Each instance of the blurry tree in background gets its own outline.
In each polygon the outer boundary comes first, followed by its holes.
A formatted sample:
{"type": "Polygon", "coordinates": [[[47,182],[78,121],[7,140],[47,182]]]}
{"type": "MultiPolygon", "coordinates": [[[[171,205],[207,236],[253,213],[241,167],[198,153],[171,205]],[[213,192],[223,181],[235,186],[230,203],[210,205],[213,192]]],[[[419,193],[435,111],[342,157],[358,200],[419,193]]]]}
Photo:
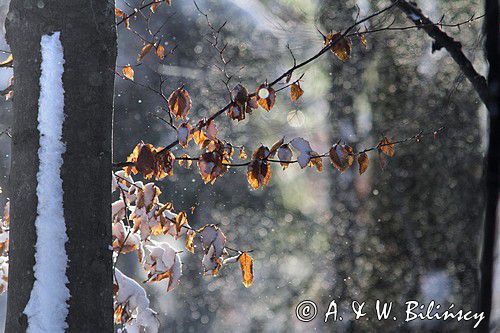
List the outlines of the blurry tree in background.
{"type": "MultiPolygon", "coordinates": [[[[356,152],[377,145],[382,137],[407,138],[421,132],[446,127],[436,140],[423,136],[420,144],[398,145],[394,158],[386,160],[382,171],[376,154],[371,155],[368,171],[359,177],[357,164],[341,174],[324,159],[324,172],[292,165],[285,171],[273,165],[271,183],[262,191],[249,191],[245,167],[232,168],[212,185],[202,184],[195,161],[189,171],[176,165],[174,174],[165,181],[157,181],[162,199],[189,213],[189,226],[195,229],[216,222],[226,235],[228,244],[253,250],[255,279],[251,289],[242,288],[241,274],[235,265],[224,265],[217,278],[205,277],[199,254],[181,253],[184,273],[179,286],[167,295],[165,285],[150,282],[143,285],[157,313],[161,332],[260,332],[317,331],[463,331],[466,324],[453,322],[351,321],[324,324],[320,315],[314,322],[302,323],[294,318],[295,305],[303,299],[320,300],[320,313],[334,298],[346,308],[352,299],[366,300],[371,308],[376,298],[401,304],[410,299],[460,304],[463,309],[477,309],[479,234],[483,209],[481,176],[484,151],[485,108],[464,75],[445,50],[436,46],[422,28],[403,31],[383,31],[365,35],[369,45],[365,50],[360,39],[353,35],[352,57],[345,63],[329,53],[295,72],[292,81],[305,74],[300,84],[306,93],[296,102],[289,101],[287,89],[279,94],[272,112],[255,111],[241,122],[217,118],[218,135],[237,147],[244,146],[248,155],[261,144],[269,146],[281,138],[307,137],[313,149],[323,154],[338,140],[349,143],[356,152]]],[[[197,1],[202,14],[191,1],[173,1],[171,6],[160,5],[153,15],[148,6],[132,17],[118,27],[117,75],[130,63],[135,72],[133,80],[116,80],[113,148],[115,162],[123,161],[140,140],[160,147],[177,139],[177,134],[168,123],[166,101],[155,91],[161,82],[167,94],[184,85],[194,101],[188,117],[195,120],[212,115],[225,105],[229,90],[239,82],[251,91],[265,80],[271,81],[289,69],[295,57],[298,62],[311,56],[324,45],[321,33],[346,30],[353,22],[387,6],[388,1],[305,1],[291,0],[269,1],[197,1]],[[224,26],[217,35],[229,63],[225,66],[213,44],[213,35],[204,13],[215,28],[224,26]],[[152,34],[159,43],[136,65],[137,54],[152,34]],[[158,61],[154,48],[165,46],[165,59],[158,61]],[[222,67],[233,79],[227,88],[223,81],[227,79],[222,67]]],[[[445,13],[447,23],[464,22],[483,13],[481,1],[419,1],[423,11],[437,23],[445,13]]],[[[460,28],[442,28],[462,43],[465,55],[483,72],[481,21],[473,22],[460,28]]],[[[395,9],[365,24],[367,28],[414,25],[399,9],[395,9]]],[[[139,282],[149,278],[142,269],[137,270],[137,255],[133,253],[120,255],[117,268],[139,282]]],[[[132,4],[116,2],[125,16],[147,2],[132,4]]],[[[184,241],[160,236],[178,250],[184,248],[184,241]]],[[[0,103],[8,110],[1,115],[2,124],[10,124],[8,103],[0,103]]],[[[185,150],[175,146],[171,151],[179,158],[185,150]]],[[[197,149],[187,149],[192,156],[199,156],[197,149]]],[[[274,89],[284,88],[282,81],[274,89]]]]}

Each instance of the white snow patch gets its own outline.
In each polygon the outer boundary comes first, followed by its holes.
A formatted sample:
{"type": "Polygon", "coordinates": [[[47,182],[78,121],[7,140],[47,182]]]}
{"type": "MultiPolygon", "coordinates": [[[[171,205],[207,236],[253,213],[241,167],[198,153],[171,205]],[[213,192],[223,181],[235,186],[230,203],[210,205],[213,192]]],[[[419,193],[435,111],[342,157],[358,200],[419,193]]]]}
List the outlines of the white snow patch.
{"type": "Polygon", "coordinates": [[[64,92],[62,78],[64,67],[63,49],[59,38],[60,33],[56,32],[51,35],[44,35],[41,39],[41,51],[42,59],[41,66],[40,91],[38,117],[38,129],[40,133],[39,164],[39,170],[37,174],[37,195],[38,199],[37,216],[35,223],[37,236],[34,272],[35,279],[29,302],[24,311],[28,318],[28,332],[32,333],[45,332],[55,333],[62,332],[69,326],[65,322],[68,312],[67,302],[70,296],[67,286],[68,280],[66,275],[67,261],[65,246],[67,238],[63,207],[63,191],[60,173],[63,162],[62,155],[65,151],[65,144],[61,141],[64,116],[64,92]]]}

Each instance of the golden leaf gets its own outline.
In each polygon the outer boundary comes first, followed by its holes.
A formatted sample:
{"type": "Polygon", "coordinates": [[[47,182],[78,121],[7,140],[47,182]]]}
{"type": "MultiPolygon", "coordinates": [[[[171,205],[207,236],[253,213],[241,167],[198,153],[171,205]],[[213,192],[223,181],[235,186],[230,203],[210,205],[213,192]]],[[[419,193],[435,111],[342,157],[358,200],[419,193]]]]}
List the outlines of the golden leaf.
{"type": "Polygon", "coordinates": [[[168,99],[168,104],[170,112],[178,119],[180,118],[184,119],[187,115],[192,105],[191,99],[187,91],[182,87],[180,87],[171,94],[168,99]]]}
{"type": "Polygon", "coordinates": [[[316,152],[312,152],[311,154],[311,158],[308,164],[309,167],[316,167],[317,171],[321,172],[323,169],[322,159],[316,152]]]}
{"type": "Polygon", "coordinates": [[[185,224],[187,224],[187,214],[184,212],[182,211],[178,213],[175,219],[174,227],[177,235],[181,232],[182,226],[185,224]]]}
{"type": "Polygon", "coordinates": [[[360,175],[364,173],[367,169],[368,168],[369,160],[368,155],[364,152],[363,152],[359,154],[358,159],[359,169],[359,173],[360,175]]]}
{"type": "Polygon", "coordinates": [[[366,48],[367,48],[367,43],[366,39],[363,34],[358,33],[357,35],[359,40],[360,40],[361,44],[366,48]]]}
{"type": "Polygon", "coordinates": [[[385,137],[380,141],[379,146],[380,150],[385,154],[390,157],[393,157],[395,152],[394,144],[392,143],[388,137],[385,137]]]}
{"type": "Polygon", "coordinates": [[[248,158],[248,157],[245,151],[244,147],[243,146],[240,150],[239,157],[240,159],[244,160],[248,158]]]}
{"type": "Polygon", "coordinates": [[[242,272],[243,283],[246,288],[250,287],[253,281],[253,260],[251,256],[246,253],[244,253],[240,255],[239,260],[242,272]]]}
{"type": "Polygon", "coordinates": [[[137,59],[138,62],[141,62],[143,58],[147,55],[153,46],[153,44],[151,43],[147,43],[149,44],[144,45],[137,59]]]}
{"type": "Polygon", "coordinates": [[[164,46],[160,44],[160,45],[157,46],[156,50],[156,54],[162,61],[165,57],[165,50],[164,46]]]}
{"type": "Polygon", "coordinates": [[[197,145],[202,145],[206,139],[204,132],[200,129],[197,129],[197,130],[193,132],[193,139],[197,145]]]}
{"type": "Polygon", "coordinates": [[[301,97],[304,91],[303,90],[298,82],[294,83],[290,86],[290,94],[291,100],[295,102],[296,101],[301,97]]]}
{"type": "Polygon", "coordinates": [[[161,2],[156,2],[152,4],[150,8],[153,14],[154,13],[155,13],[157,8],[161,5],[161,2]]]}
{"type": "Polygon", "coordinates": [[[268,184],[271,174],[271,169],[270,165],[268,161],[258,159],[254,159],[248,167],[247,174],[247,179],[249,183],[253,189],[258,189],[259,187],[263,187],[268,184]]]}
{"type": "Polygon", "coordinates": [[[325,45],[329,45],[333,44],[331,50],[340,60],[345,61],[349,59],[352,47],[352,43],[348,37],[343,36],[339,33],[332,33],[334,32],[328,34],[325,38],[325,45]]]}
{"type": "Polygon", "coordinates": [[[185,246],[188,251],[194,254],[194,239],[196,235],[196,232],[193,230],[189,230],[187,234],[186,239],[185,246]]]}
{"type": "Polygon", "coordinates": [[[122,71],[125,77],[133,81],[134,79],[134,71],[132,67],[130,66],[125,66],[122,71]]]}
{"type": "Polygon", "coordinates": [[[117,8],[115,8],[115,16],[118,17],[126,17],[126,14],[121,10],[117,8]]]}

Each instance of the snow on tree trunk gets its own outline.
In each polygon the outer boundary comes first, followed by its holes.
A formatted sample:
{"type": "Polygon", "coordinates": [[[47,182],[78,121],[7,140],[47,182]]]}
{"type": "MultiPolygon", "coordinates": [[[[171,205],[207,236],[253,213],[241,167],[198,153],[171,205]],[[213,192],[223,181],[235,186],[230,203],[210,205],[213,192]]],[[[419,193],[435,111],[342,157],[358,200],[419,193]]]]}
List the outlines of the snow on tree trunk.
{"type": "MultiPolygon", "coordinates": [[[[104,1],[46,0],[42,6],[19,0],[11,0],[6,24],[7,38],[14,57],[15,92],[13,100],[14,113],[10,186],[11,191],[10,262],[6,332],[23,332],[27,330],[34,332],[59,331],[66,322],[68,332],[111,332],[113,328],[113,284],[111,238],[111,141],[116,35],[113,3],[104,1]],[[40,42],[45,34],[54,39],[58,32],[64,56],[64,70],[62,74],[63,102],[57,99],[63,109],[64,118],[57,117],[58,108],[51,104],[48,116],[53,121],[50,126],[56,125],[56,119],[62,122],[62,142],[66,148],[64,153],[59,145],[46,151],[52,160],[48,169],[44,169],[44,142],[52,140],[43,127],[43,114],[39,125],[39,108],[43,112],[45,67],[40,42]],[[50,327],[41,328],[36,324],[45,311],[51,312],[50,327]],[[47,254],[42,244],[47,245],[47,238],[52,250],[47,254]],[[53,162],[61,156],[60,172],[53,162]],[[46,185],[54,192],[42,193],[46,185]],[[64,246],[65,231],[68,238],[64,246]],[[65,276],[69,282],[64,286],[65,276]],[[67,314],[63,311],[66,302],[67,314]]],[[[57,67],[47,72],[55,79],[57,67]]],[[[49,89],[56,89],[56,82],[49,84],[49,89]]]]}
{"type": "Polygon", "coordinates": [[[63,161],[62,155],[65,151],[65,145],[61,142],[64,117],[64,89],[62,84],[63,66],[64,62],[62,45],[59,39],[60,32],[56,32],[52,36],[44,35],[41,40],[41,56],[42,54],[40,85],[40,94],[38,116],[38,129],[40,133],[40,147],[38,151],[39,163],[39,171],[37,175],[37,217],[35,223],[37,236],[34,273],[35,279],[29,302],[24,312],[28,317],[28,332],[63,332],[67,325],[65,320],[68,312],[68,307],[66,303],[70,296],[66,284],[68,280],[66,275],[67,261],[65,246],[67,238],[63,207],[63,191],[60,173],[63,161]]]}

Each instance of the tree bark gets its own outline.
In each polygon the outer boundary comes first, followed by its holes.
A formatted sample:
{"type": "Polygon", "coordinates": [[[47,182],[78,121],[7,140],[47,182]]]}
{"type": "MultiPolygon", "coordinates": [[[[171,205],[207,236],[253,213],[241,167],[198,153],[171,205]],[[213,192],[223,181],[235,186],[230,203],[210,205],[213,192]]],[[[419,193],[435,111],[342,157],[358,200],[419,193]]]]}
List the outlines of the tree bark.
{"type": "Polygon", "coordinates": [[[33,270],[36,238],[35,221],[37,214],[37,185],[39,134],[37,123],[41,55],[40,50],[41,36],[60,30],[65,61],[63,78],[65,119],[63,126],[63,141],[66,146],[61,173],[64,194],[63,198],[64,214],[68,238],[65,249],[68,256],[67,276],[70,294],[69,313],[66,319],[70,332],[111,332],[113,328],[112,253],[109,249],[111,242],[111,150],[114,72],[116,56],[116,35],[113,3],[105,1],[49,0],[42,2],[12,0],[6,23],[7,38],[14,56],[15,94],[13,101],[14,119],[12,130],[12,163],[10,179],[11,198],[10,257],[9,287],[6,332],[26,332],[28,321],[23,312],[29,299],[34,280],[33,270]]]}
{"type": "Polygon", "coordinates": [[[480,307],[485,315],[485,319],[481,324],[480,329],[483,333],[489,331],[490,318],[492,307],[495,255],[495,247],[497,232],[497,223],[500,182],[500,66],[500,56],[499,5],[498,0],[487,0],[485,8],[486,16],[486,23],[485,27],[487,37],[486,44],[486,54],[489,65],[488,85],[489,87],[489,141],[486,156],[485,181],[486,183],[486,210],[483,231],[483,242],[481,262],[481,284],[480,307]]]}

